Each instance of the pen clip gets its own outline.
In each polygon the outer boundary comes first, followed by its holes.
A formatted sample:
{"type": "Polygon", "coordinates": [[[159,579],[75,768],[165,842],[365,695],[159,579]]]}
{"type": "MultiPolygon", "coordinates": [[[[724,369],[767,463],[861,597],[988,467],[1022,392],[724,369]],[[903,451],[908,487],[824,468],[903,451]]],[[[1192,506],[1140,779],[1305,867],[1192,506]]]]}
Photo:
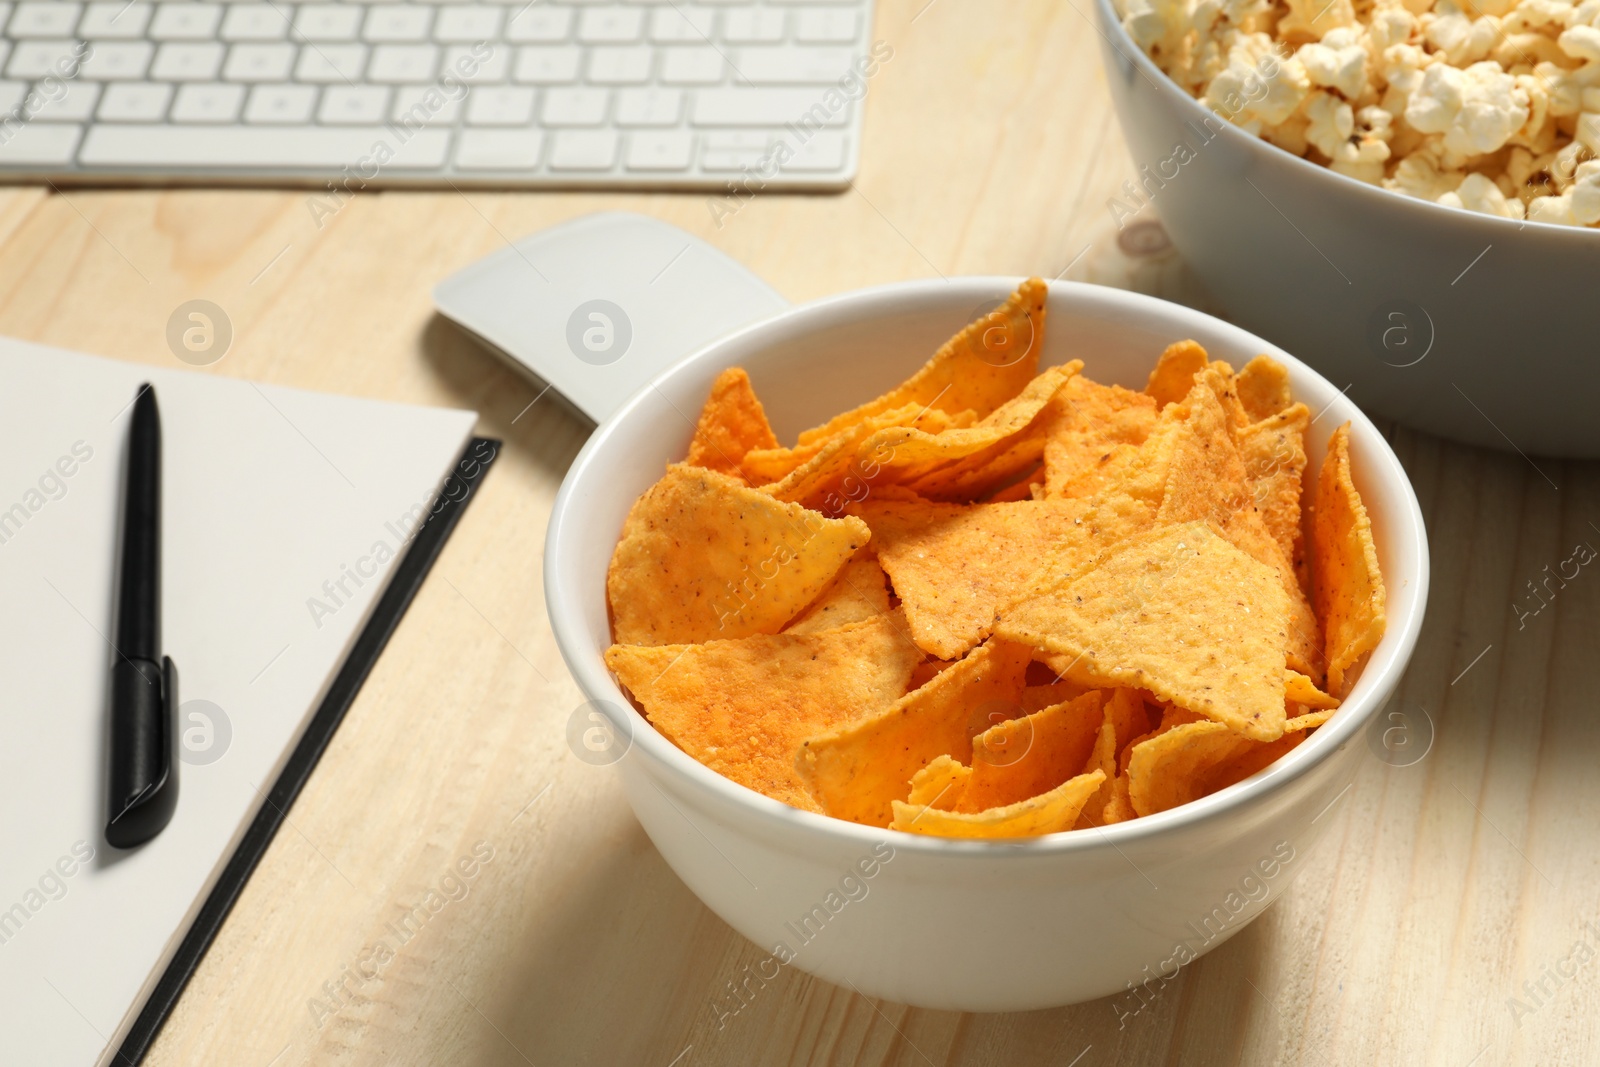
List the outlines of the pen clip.
{"type": "Polygon", "coordinates": [[[176,762],[177,669],[171,657],[164,657],[160,667],[148,660],[123,659],[113,669],[113,710],[110,789],[106,842],[116,848],[131,848],[150,840],[168,824],[176,806],[178,787],[176,762]]]}

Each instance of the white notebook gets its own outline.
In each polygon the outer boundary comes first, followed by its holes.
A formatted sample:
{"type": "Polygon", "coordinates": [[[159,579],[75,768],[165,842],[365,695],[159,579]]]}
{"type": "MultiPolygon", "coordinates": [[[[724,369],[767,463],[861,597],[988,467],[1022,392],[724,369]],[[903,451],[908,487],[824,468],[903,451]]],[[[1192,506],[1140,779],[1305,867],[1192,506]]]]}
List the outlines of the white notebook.
{"type": "Polygon", "coordinates": [[[322,395],[215,376],[116,362],[0,338],[0,814],[0,1031],[4,1062],[40,1067],[108,1063],[273,782],[470,437],[476,414],[322,395]],[[179,672],[179,793],[175,815],[160,836],[136,850],[121,853],[103,843],[108,677],[120,490],[130,402],[146,380],[157,392],[163,435],[162,647],[179,672]]]}

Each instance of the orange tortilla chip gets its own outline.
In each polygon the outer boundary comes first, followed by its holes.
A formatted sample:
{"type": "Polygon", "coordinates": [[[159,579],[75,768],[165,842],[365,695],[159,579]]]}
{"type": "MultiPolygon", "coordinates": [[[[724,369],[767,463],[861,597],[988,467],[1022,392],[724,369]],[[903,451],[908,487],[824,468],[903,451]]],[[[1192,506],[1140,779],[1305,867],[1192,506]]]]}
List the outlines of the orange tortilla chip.
{"type": "Polygon", "coordinates": [[[1308,575],[1305,564],[1301,507],[1303,474],[1307,461],[1304,442],[1310,419],[1309,408],[1297,403],[1238,431],[1237,446],[1249,493],[1267,531],[1278,545],[1284,559],[1289,561],[1302,592],[1308,590],[1308,575]]]}
{"type": "Polygon", "coordinates": [[[1206,350],[1194,340],[1183,340],[1171,344],[1163,351],[1149,377],[1145,392],[1152,397],[1158,410],[1183,399],[1190,393],[1195,377],[1209,364],[1206,350]]]}
{"type": "Polygon", "coordinates": [[[1047,286],[1040,278],[1029,278],[995,311],[968,325],[941,348],[916,374],[890,392],[798,435],[799,446],[836,436],[864,421],[901,406],[933,407],[952,414],[972,410],[981,419],[1019,392],[1035,374],[1044,338],[1047,286]]]}
{"type": "Polygon", "coordinates": [[[878,430],[893,426],[911,426],[932,433],[939,433],[950,425],[950,417],[938,409],[908,405],[861,421],[835,437],[824,441],[801,463],[778,480],[761,486],[760,491],[780,500],[804,504],[837,516],[852,502],[865,499],[882,469],[869,458],[865,463],[857,459],[857,451],[861,443],[878,430]]]}
{"type": "Polygon", "coordinates": [[[773,448],[777,443],[759,399],[755,395],[747,374],[742,368],[734,367],[723,371],[714,381],[709,397],[700,415],[685,463],[740,477],[742,459],[750,450],[773,448]]]}
{"type": "Polygon", "coordinates": [[[1240,370],[1235,380],[1236,390],[1248,421],[1253,424],[1269,418],[1288,408],[1293,401],[1286,367],[1264,354],[1255,357],[1240,370]]]}
{"type": "Polygon", "coordinates": [[[1290,606],[1275,572],[1234,547],[1201,522],[1157,528],[1129,539],[1080,577],[1000,610],[993,632],[1001,638],[1071,657],[1066,676],[1087,686],[1144,688],[1160,699],[1209,717],[1261,741],[1279,737],[1285,717],[1285,644],[1290,606]]]}
{"type": "Polygon", "coordinates": [[[1286,674],[1286,700],[1312,709],[1333,709],[1339,706],[1340,700],[1323,692],[1307,677],[1290,669],[1286,674]]]}
{"type": "Polygon", "coordinates": [[[858,463],[874,463],[884,470],[886,480],[910,484],[940,468],[1009,441],[1028,430],[1035,423],[1052,399],[1082,368],[1081,361],[1074,360],[1070,364],[1048,368],[1027,384],[1022,392],[970,427],[931,433],[911,427],[899,426],[879,430],[860,445],[857,454],[858,463]]]}
{"type": "Polygon", "coordinates": [[[1010,503],[965,505],[925,502],[869,500],[851,510],[868,524],[880,560],[905,606],[915,640],[931,655],[944,659],[957,658],[988,636],[997,607],[1023,594],[1042,559],[1092,552],[1091,540],[1098,532],[1097,516],[1080,501],[1026,501],[1010,503]]]}
{"type": "Polygon", "coordinates": [[[1105,487],[1107,471],[1117,469],[1116,457],[1143,444],[1156,424],[1156,406],[1152,397],[1117,386],[1100,385],[1078,375],[1056,396],[1044,452],[1046,498],[1086,496],[1105,487]]]}
{"type": "Polygon", "coordinates": [[[758,636],[693,645],[611,646],[605,661],[643,708],[653,725],[687,753],[722,775],[775,799],[809,810],[820,810],[795,771],[794,756],[804,738],[878,712],[898,699],[920,654],[903,635],[903,624],[885,614],[854,625],[813,634],[758,636]]]}
{"type": "Polygon", "coordinates": [[[1312,526],[1313,547],[1312,558],[1314,598],[1325,629],[1328,691],[1338,697],[1346,691],[1349,673],[1379,642],[1386,627],[1386,593],[1378,562],[1370,520],[1351,476],[1349,453],[1349,422],[1334,431],[1318,480],[1312,526]]]}
{"type": "Polygon", "coordinates": [[[973,738],[970,772],[959,790],[953,790],[933,805],[951,811],[974,813],[1015,803],[1044,793],[1082,773],[1099,731],[1102,714],[1102,693],[1092,690],[1074,699],[996,724],[973,738]]]}
{"type": "Polygon", "coordinates": [[[1128,766],[1129,802],[1138,816],[1147,816],[1191,801],[1201,796],[1205,773],[1246,749],[1252,742],[1220,722],[1200,721],[1174,726],[1132,747],[1128,766]]]}
{"type": "Polygon", "coordinates": [[[981,502],[996,503],[1022,501],[1036,499],[1035,492],[1036,487],[1043,487],[1045,474],[1042,464],[1026,477],[994,493],[981,502]]]}
{"type": "Polygon", "coordinates": [[[919,806],[898,800],[893,802],[894,818],[890,828],[916,833],[957,838],[1007,838],[1039,836],[1073,829],[1083,807],[1096,793],[1104,778],[1103,772],[1098,771],[1077,776],[1043,794],[1009,805],[969,814],[919,806]]]}
{"type": "Polygon", "coordinates": [[[607,576],[607,591],[618,644],[661,645],[775,633],[833,581],[843,566],[871,536],[866,524],[855,518],[830,519],[793,504],[782,503],[723,474],[688,465],[672,465],[666,475],[636,501],[627,518],[607,576]]]}
{"type": "Polygon", "coordinates": [[[908,692],[921,687],[941,672],[952,665],[954,661],[947,661],[935,659],[928,659],[921,663],[914,669],[908,685],[908,692]]]}
{"type": "Polygon", "coordinates": [[[938,757],[945,754],[963,763],[971,758],[970,722],[981,719],[981,708],[990,704],[1014,705],[1021,693],[1030,650],[1025,647],[991,640],[876,716],[805,739],[796,759],[799,775],[828,815],[885,828],[893,818],[892,801],[907,799],[913,775],[938,757]]]}
{"type": "Polygon", "coordinates": [[[1201,785],[1201,795],[1207,795],[1250,777],[1275,762],[1301,743],[1332,714],[1325,710],[1290,718],[1285,722],[1285,734],[1273,742],[1253,742],[1244,750],[1205,773],[1201,785]]]}
{"type": "Polygon", "coordinates": [[[791,634],[812,633],[847,625],[886,613],[890,610],[887,577],[875,557],[859,555],[841,570],[833,585],[782,631],[791,634]]]}
{"type": "Polygon", "coordinates": [[[1111,793],[1101,815],[1101,825],[1108,825],[1118,822],[1130,820],[1137,817],[1129,799],[1129,782],[1126,774],[1118,776],[1110,782],[1111,793]]]}
{"type": "Polygon", "coordinates": [[[1084,825],[1102,825],[1106,806],[1113,798],[1120,754],[1136,736],[1146,733],[1150,725],[1147,712],[1142,699],[1135,690],[1120,688],[1111,691],[1111,697],[1103,701],[1103,718],[1084,769],[1086,773],[1098,769],[1106,775],[1094,800],[1085,805],[1081,818],[1084,825]]]}

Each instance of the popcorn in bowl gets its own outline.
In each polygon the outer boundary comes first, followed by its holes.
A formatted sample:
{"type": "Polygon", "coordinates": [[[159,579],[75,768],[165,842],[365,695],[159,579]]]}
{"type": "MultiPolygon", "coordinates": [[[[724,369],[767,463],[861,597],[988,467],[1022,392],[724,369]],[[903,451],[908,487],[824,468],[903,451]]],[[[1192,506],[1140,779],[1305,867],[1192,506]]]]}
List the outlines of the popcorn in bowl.
{"type": "Polygon", "coordinates": [[[1290,152],[1350,177],[1435,203],[1502,217],[1578,226],[1600,225],[1600,0],[1336,0],[1116,0],[1127,32],[1175,82],[1224,118],[1290,152]]]}

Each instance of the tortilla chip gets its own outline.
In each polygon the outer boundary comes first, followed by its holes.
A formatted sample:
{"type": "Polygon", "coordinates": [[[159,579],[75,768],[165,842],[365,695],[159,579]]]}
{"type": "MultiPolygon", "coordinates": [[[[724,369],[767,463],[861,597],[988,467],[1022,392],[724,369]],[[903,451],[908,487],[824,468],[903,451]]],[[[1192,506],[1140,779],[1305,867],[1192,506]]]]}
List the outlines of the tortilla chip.
{"type": "Polygon", "coordinates": [[[1289,607],[1276,573],[1235,548],[1202,522],[1153,529],[1121,544],[1093,568],[1060,586],[1001,609],[992,632],[1001,638],[1072,657],[1066,676],[1088,686],[1142,688],[1161,699],[1214,719],[1261,741],[1280,736],[1285,716],[1285,655],[1289,607]]]}
{"type": "Polygon", "coordinates": [[[1023,501],[1036,499],[1034,489],[1044,484],[1045,474],[1042,464],[1026,477],[992,494],[982,502],[995,503],[1023,501]]]}
{"type": "Polygon", "coordinates": [[[1339,706],[1340,700],[1320,691],[1309,678],[1297,672],[1290,670],[1286,672],[1286,700],[1313,709],[1333,709],[1339,706]]]}
{"type": "Polygon", "coordinates": [[[1112,779],[1110,798],[1107,802],[1101,816],[1101,824],[1106,825],[1129,820],[1137,817],[1129,799],[1129,780],[1125,774],[1112,779]]]}
{"type": "Polygon", "coordinates": [[[1083,772],[1103,720],[1101,691],[1089,691],[1073,700],[1050,706],[1022,717],[996,724],[972,739],[971,774],[958,795],[948,796],[936,806],[947,810],[974,813],[1005,806],[1042,794],[1083,772]]]}
{"type": "Polygon", "coordinates": [[[1227,540],[1278,575],[1293,612],[1286,649],[1291,665],[1314,679],[1321,676],[1322,647],[1320,627],[1289,560],[1265,524],[1245,480],[1245,467],[1231,439],[1229,414],[1216,393],[1230,390],[1224,364],[1213,364],[1199,375],[1189,395],[1163,412],[1162,418],[1181,423],[1182,429],[1175,438],[1158,521],[1166,524],[1200,520],[1210,521],[1227,540]]]}
{"type": "Polygon", "coordinates": [[[1091,691],[1085,687],[1070,681],[1058,681],[1047,684],[1035,686],[1030,685],[1025,687],[1019,701],[1023,714],[1030,714],[1061,703],[1073,701],[1091,691]]]}
{"type": "Polygon", "coordinates": [[[934,659],[929,659],[917,665],[913,672],[907,688],[907,692],[921,687],[942,671],[953,665],[953,661],[949,661],[934,659]]]}
{"type": "Polygon", "coordinates": [[[807,458],[779,480],[760,486],[760,491],[780,500],[804,504],[832,516],[840,515],[850,503],[864,499],[872,492],[873,483],[881,474],[881,466],[869,455],[864,461],[857,458],[858,447],[877,430],[893,426],[911,426],[934,434],[949,428],[950,417],[938,409],[908,405],[859,422],[833,438],[821,442],[807,458]]]}
{"type": "Polygon", "coordinates": [[[1118,468],[1117,458],[1143,444],[1156,424],[1156,406],[1152,397],[1117,386],[1100,385],[1079,375],[1072,378],[1056,397],[1044,450],[1045,498],[1058,498],[1090,495],[1106,486],[1109,472],[1118,468]]]}
{"type": "Polygon", "coordinates": [[[1074,360],[1070,364],[1048,368],[1027,384],[1022,392],[970,427],[931,433],[911,427],[899,426],[879,430],[860,445],[857,454],[858,462],[878,462],[887,480],[914,486],[917,480],[957,460],[964,459],[1006,442],[1027,431],[1040,417],[1051,400],[1082,368],[1081,361],[1074,360]]]}
{"type": "Polygon", "coordinates": [[[1121,531],[1101,532],[1097,514],[1081,501],[1024,501],[1011,503],[965,505],[925,502],[870,500],[852,509],[871,529],[878,556],[906,608],[914,639],[932,656],[954,660],[988,636],[997,607],[1023,594],[1042,559],[1060,557],[1078,562],[1073,550],[1085,556],[1096,550],[1092,539],[1116,537],[1121,531]]]}
{"type": "Polygon", "coordinates": [[[1095,798],[1085,806],[1079,820],[1085,825],[1102,825],[1106,806],[1113,798],[1119,756],[1135,737],[1148,732],[1150,725],[1144,702],[1136,690],[1120,688],[1110,691],[1110,698],[1103,701],[1103,718],[1084,768],[1085,772],[1101,770],[1106,776],[1095,798]]]}
{"type": "Polygon", "coordinates": [[[1302,479],[1307,460],[1304,443],[1311,415],[1306,405],[1297,403],[1239,431],[1236,441],[1248,489],[1265,527],[1292,568],[1303,593],[1309,590],[1301,521],[1302,479]]]}
{"type": "Polygon", "coordinates": [[[741,476],[741,461],[751,449],[774,448],[777,443],[762,407],[743,368],[733,367],[721,372],[713,383],[709,397],[700,415],[685,463],[735,476],[741,476]]]}
{"type": "Polygon", "coordinates": [[[1325,722],[1331,712],[1325,710],[1290,718],[1285,722],[1285,734],[1273,742],[1254,742],[1241,752],[1217,765],[1203,775],[1200,795],[1207,795],[1250,777],[1283,757],[1304,741],[1315,728],[1325,722]]]}
{"type": "Polygon", "coordinates": [[[697,467],[673,464],[666,475],[636,501],[627,518],[607,576],[607,589],[616,640],[619,644],[660,645],[775,633],[832,582],[843,566],[871,536],[866,524],[853,517],[830,519],[793,504],[782,503],[723,474],[697,467]]]}
{"type": "Polygon", "coordinates": [[[813,633],[858,622],[890,611],[887,577],[875,557],[858,555],[840,571],[834,584],[782,631],[789,634],[813,633]]]}
{"type": "Polygon", "coordinates": [[[1269,418],[1287,409],[1293,401],[1286,367],[1264,354],[1255,357],[1240,370],[1235,381],[1238,395],[1249,423],[1256,423],[1269,418]]]}
{"type": "Polygon", "coordinates": [[[1010,805],[972,814],[946,811],[931,807],[922,807],[897,800],[893,802],[894,818],[890,828],[916,833],[959,838],[1009,838],[1038,836],[1072,830],[1085,803],[1094,796],[1104,777],[1101,771],[1072,778],[1046,793],[1010,805]]]}
{"type": "Polygon", "coordinates": [[[1163,351],[1149,377],[1145,392],[1152,397],[1158,410],[1183,399],[1190,393],[1195,377],[1209,364],[1206,350],[1194,340],[1183,340],[1171,344],[1163,351]]]}
{"type": "Polygon", "coordinates": [[[795,761],[800,776],[828,815],[885,828],[893,818],[892,801],[907,799],[913,775],[943,754],[964,763],[971,759],[970,722],[978,708],[991,702],[1015,703],[1021,692],[1030,651],[1022,646],[991,640],[876,716],[805,739],[795,761]]]}
{"type": "Polygon", "coordinates": [[[814,812],[820,809],[795,771],[794,756],[804,738],[876,713],[897,701],[920,654],[903,635],[903,623],[885,614],[853,625],[813,634],[758,636],[693,645],[611,646],[605,661],[643,708],[653,725],[683,750],[718,773],[777,800],[814,812]]]}
{"type": "Polygon", "coordinates": [[[1132,747],[1128,766],[1129,802],[1138,816],[1147,816],[1191,801],[1203,795],[1204,774],[1244,750],[1253,743],[1220,722],[1201,721],[1174,726],[1132,747]]]}
{"type": "Polygon", "coordinates": [[[1029,278],[997,310],[968,325],[942,347],[916,374],[890,392],[800,434],[797,443],[803,445],[833,437],[864,421],[905,405],[936,408],[952,414],[972,410],[981,419],[1019,392],[1035,374],[1043,344],[1048,287],[1040,278],[1029,278]]]}
{"type": "Polygon", "coordinates": [[[1313,545],[1312,558],[1314,598],[1325,629],[1328,692],[1341,697],[1347,689],[1348,674],[1379,642],[1386,627],[1386,593],[1378,562],[1370,520],[1352,478],[1349,457],[1349,422],[1334,431],[1316,488],[1312,530],[1313,545]]]}

